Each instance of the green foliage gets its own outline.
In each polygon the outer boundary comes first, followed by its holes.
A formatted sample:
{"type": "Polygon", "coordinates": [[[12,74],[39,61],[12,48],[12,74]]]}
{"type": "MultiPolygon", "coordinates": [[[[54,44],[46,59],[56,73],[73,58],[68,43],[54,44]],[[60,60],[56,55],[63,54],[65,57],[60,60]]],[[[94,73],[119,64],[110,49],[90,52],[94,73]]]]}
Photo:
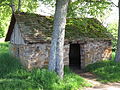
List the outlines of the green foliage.
{"type": "MultiPolygon", "coordinates": [[[[120,63],[119,62],[115,63],[117,62],[114,62],[114,60],[106,60],[104,61],[98,62],[87,66],[85,70],[93,73],[98,77],[98,80],[104,83],[113,82],[119,82],[120,80],[120,63]]],[[[115,56],[115,53],[113,53],[113,57],[115,56]]],[[[113,59],[115,58],[111,58],[113,59]]]]}
{"type": "Polygon", "coordinates": [[[76,17],[80,16],[78,17],[83,17],[87,15],[94,16],[95,17],[102,16],[106,13],[104,12],[107,8],[107,10],[110,10],[111,3],[106,0],[96,1],[97,0],[90,1],[92,0],[75,0],[74,2],[70,2],[69,4],[68,11],[68,16],[73,17],[78,16],[76,17]]]}
{"type": "Polygon", "coordinates": [[[107,29],[108,29],[109,32],[113,35],[114,39],[112,41],[112,46],[115,51],[117,47],[116,48],[117,44],[118,34],[118,23],[116,22],[112,22],[114,23],[109,24],[107,29]]]}
{"type": "MultiPolygon", "coordinates": [[[[6,4],[11,4],[11,1],[13,0],[1,0],[0,3],[0,38],[5,36],[5,34],[7,31],[9,24],[10,19],[12,12],[12,11],[9,5],[6,4]]],[[[35,10],[38,6],[37,0],[22,0],[22,1],[21,5],[22,3],[21,11],[27,12],[31,12],[35,11],[35,10]]],[[[15,5],[16,11],[18,7],[18,1],[20,0],[14,0],[13,4],[15,5]]]]}
{"type": "Polygon", "coordinates": [[[2,27],[0,27],[0,38],[3,37],[4,37],[4,30],[3,32],[2,27]]]}
{"type": "Polygon", "coordinates": [[[8,43],[0,43],[0,89],[3,90],[73,90],[87,86],[91,86],[91,84],[90,84],[81,77],[78,75],[77,75],[70,71],[70,70],[67,66],[65,69],[65,75],[63,80],[60,79],[55,72],[50,72],[46,69],[35,69],[31,71],[29,71],[24,68],[23,68],[18,59],[15,58],[8,54],[8,43]]]}
{"type": "MultiPolygon", "coordinates": [[[[84,17],[88,15],[96,17],[105,15],[105,13],[106,15],[105,10],[109,10],[107,12],[111,10],[111,2],[107,0],[99,0],[101,1],[95,0],[70,0],[68,8],[68,17],[84,17]]],[[[45,4],[50,4],[51,6],[55,6],[55,0],[39,0],[41,1],[45,4]]]]}
{"type": "MultiPolygon", "coordinates": [[[[8,53],[8,43],[0,43],[0,54],[4,53],[8,53]]],[[[2,56],[2,55],[1,54],[1,56],[2,56]]]]}

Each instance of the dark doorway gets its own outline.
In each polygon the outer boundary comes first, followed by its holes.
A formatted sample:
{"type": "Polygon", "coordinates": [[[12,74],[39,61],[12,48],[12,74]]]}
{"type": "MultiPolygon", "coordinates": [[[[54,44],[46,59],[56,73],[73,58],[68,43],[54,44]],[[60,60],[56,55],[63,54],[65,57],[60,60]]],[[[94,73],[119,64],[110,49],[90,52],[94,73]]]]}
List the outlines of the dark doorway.
{"type": "Polygon", "coordinates": [[[80,69],[81,68],[81,64],[80,55],[80,44],[70,44],[69,58],[69,64],[70,68],[72,68],[75,69],[73,68],[80,69]]]}

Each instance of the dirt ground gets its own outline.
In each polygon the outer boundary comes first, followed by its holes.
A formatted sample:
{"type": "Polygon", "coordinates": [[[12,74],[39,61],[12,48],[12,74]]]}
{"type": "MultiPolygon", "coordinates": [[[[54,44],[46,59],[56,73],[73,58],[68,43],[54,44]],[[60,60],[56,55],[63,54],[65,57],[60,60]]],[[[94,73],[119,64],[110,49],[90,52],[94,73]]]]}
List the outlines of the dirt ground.
{"type": "Polygon", "coordinates": [[[85,73],[81,71],[76,70],[75,73],[76,73],[83,77],[88,81],[94,85],[91,87],[84,88],[83,90],[120,90],[120,82],[110,83],[104,84],[96,80],[97,79],[95,75],[89,72],[85,73]]]}

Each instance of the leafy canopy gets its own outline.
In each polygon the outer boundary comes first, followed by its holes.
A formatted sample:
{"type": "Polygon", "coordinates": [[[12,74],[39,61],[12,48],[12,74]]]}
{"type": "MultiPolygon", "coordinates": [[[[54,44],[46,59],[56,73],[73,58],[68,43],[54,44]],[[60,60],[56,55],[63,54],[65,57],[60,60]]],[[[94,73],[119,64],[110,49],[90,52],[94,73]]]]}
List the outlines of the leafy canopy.
{"type": "MultiPolygon", "coordinates": [[[[105,14],[105,11],[103,10],[107,10],[105,9],[110,10],[111,8],[110,9],[111,5],[111,2],[107,0],[70,0],[68,8],[68,17],[81,17],[92,16],[96,17],[101,16],[105,14]]],[[[41,1],[45,4],[50,4],[51,6],[55,6],[55,0],[38,0],[41,1]]]]}
{"type": "MultiPolygon", "coordinates": [[[[11,8],[10,7],[11,4],[13,4],[15,5],[15,10],[17,10],[18,6],[18,2],[19,0],[0,0],[0,37],[1,37],[5,36],[4,32],[7,31],[7,30],[9,23],[12,12],[11,8]],[[11,2],[13,1],[13,3],[11,2]]],[[[37,0],[22,0],[21,5],[21,11],[27,12],[31,12],[36,11],[34,10],[38,7],[38,3],[37,0]]]]}

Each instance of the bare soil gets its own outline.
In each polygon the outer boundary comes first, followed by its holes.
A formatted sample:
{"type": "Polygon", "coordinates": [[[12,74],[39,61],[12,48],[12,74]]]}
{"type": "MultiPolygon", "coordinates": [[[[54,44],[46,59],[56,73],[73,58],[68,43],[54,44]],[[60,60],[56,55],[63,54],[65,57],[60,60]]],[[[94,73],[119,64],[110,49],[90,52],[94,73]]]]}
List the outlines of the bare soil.
{"type": "Polygon", "coordinates": [[[76,70],[78,69],[74,70],[73,71],[77,74],[78,74],[83,77],[89,82],[93,84],[93,86],[91,87],[87,87],[82,90],[120,90],[120,82],[108,83],[102,83],[98,81],[97,80],[96,74],[95,76],[93,73],[89,72],[84,72],[80,70],[76,70]]]}

